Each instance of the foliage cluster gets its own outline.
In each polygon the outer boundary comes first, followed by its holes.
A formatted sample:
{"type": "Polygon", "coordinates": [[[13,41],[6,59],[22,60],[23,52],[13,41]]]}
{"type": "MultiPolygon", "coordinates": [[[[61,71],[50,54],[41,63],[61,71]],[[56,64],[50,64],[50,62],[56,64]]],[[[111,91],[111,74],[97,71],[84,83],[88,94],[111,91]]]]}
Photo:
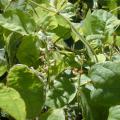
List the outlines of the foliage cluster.
{"type": "Polygon", "coordinates": [[[11,120],[83,120],[120,120],[120,43],[120,1],[118,0],[65,0],[0,0],[0,119],[5,117],[11,120]]]}

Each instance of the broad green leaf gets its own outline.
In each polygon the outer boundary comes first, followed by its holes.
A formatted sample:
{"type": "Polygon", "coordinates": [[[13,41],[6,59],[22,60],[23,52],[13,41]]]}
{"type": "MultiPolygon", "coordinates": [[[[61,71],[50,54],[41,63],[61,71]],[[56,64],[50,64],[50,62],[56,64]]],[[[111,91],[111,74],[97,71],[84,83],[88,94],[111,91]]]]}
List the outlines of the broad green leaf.
{"type": "MultiPolygon", "coordinates": [[[[106,120],[108,116],[108,108],[106,107],[101,106],[98,104],[94,104],[94,101],[91,100],[91,98],[90,94],[91,90],[87,88],[84,88],[87,86],[83,86],[80,90],[81,94],[80,95],[80,102],[82,109],[82,113],[83,119],[88,120],[106,120]]],[[[88,84],[87,87],[89,86],[88,84]]],[[[93,85],[92,87],[94,87],[93,85]]]]}
{"type": "Polygon", "coordinates": [[[28,37],[24,37],[22,42],[19,47],[17,51],[17,57],[19,61],[21,64],[25,64],[29,66],[36,66],[36,62],[37,62],[40,56],[40,39],[39,41],[38,37],[34,36],[26,36],[28,37]]]}
{"type": "Polygon", "coordinates": [[[93,80],[95,88],[96,87],[113,87],[111,88],[115,87],[115,85],[119,86],[119,84],[118,84],[120,81],[118,76],[120,76],[120,70],[119,72],[120,68],[120,62],[113,62],[107,61],[109,62],[105,62],[100,64],[95,64],[92,68],[90,72],[91,79],[93,80]]]}
{"type": "Polygon", "coordinates": [[[67,18],[69,18],[69,19],[74,16],[75,16],[75,6],[71,3],[67,1],[69,0],[50,0],[50,5],[58,11],[67,18]]]}
{"type": "Polygon", "coordinates": [[[2,76],[7,70],[7,62],[5,58],[5,50],[4,49],[0,49],[0,76],[2,76]]]}
{"type": "Polygon", "coordinates": [[[54,41],[54,37],[56,42],[57,41],[58,44],[63,45],[60,43],[62,43],[64,39],[68,39],[69,38],[71,34],[70,35],[70,31],[71,33],[70,28],[66,28],[62,26],[58,25],[58,27],[50,31],[53,32],[55,35],[52,36],[54,41]],[[62,32],[61,33],[61,31],[62,31],[62,32]]]}
{"type": "Polygon", "coordinates": [[[88,11],[86,18],[85,18],[82,27],[83,25],[83,31],[86,35],[97,34],[103,34],[104,32],[105,23],[96,16],[94,14],[94,17],[90,11],[88,11]]]}
{"type": "Polygon", "coordinates": [[[104,54],[98,54],[97,56],[99,64],[100,63],[107,61],[106,60],[106,58],[104,54]]]}
{"type": "Polygon", "coordinates": [[[0,8],[4,9],[6,5],[7,5],[11,2],[8,0],[0,0],[0,8]]]}
{"type": "MultiPolygon", "coordinates": [[[[55,34],[56,39],[55,40],[57,40],[61,42],[61,40],[68,39],[71,35],[71,30],[70,26],[66,20],[62,17],[58,15],[55,15],[56,20],[58,24],[58,26],[54,29],[49,31],[55,34]],[[62,31],[62,32],[61,33],[61,31],[62,31]]],[[[54,41],[54,36],[53,35],[53,39],[54,41]]]]}
{"type": "Polygon", "coordinates": [[[102,63],[94,65],[91,69],[90,73],[91,79],[95,88],[96,88],[95,90],[91,91],[91,99],[93,100],[94,104],[99,104],[104,106],[108,106],[116,104],[119,104],[120,102],[120,93],[118,91],[120,88],[120,62],[104,62],[106,63],[102,63]]]}
{"type": "Polygon", "coordinates": [[[56,79],[55,81],[54,79],[54,84],[52,88],[51,89],[47,91],[46,104],[47,105],[50,107],[57,108],[62,107],[68,104],[69,103],[75,98],[77,90],[76,86],[74,81],[71,80],[72,75],[66,72],[67,73],[63,73],[59,74],[59,75],[56,79]]]}
{"type": "Polygon", "coordinates": [[[42,29],[47,30],[51,30],[57,27],[58,25],[58,23],[56,19],[55,14],[54,14],[50,12],[46,11],[43,9],[39,7],[35,8],[35,10],[36,11],[33,15],[33,18],[38,26],[40,26],[42,29]]]}
{"type": "Polygon", "coordinates": [[[80,96],[80,100],[82,111],[82,115],[85,120],[94,120],[93,117],[92,111],[89,104],[90,100],[90,96],[89,98],[90,91],[84,88],[82,88],[80,96]]]}
{"type": "Polygon", "coordinates": [[[23,9],[23,8],[25,1],[26,0],[11,0],[13,1],[9,0],[0,0],[0,8],[4,9],[5,10],[16,9],[16,8],[19,9],[23,9]],[[6,8],[7,8],[8,9],[6,9],[6,8]]]}
{"type": "Polygon", "coordinates": [[[65,114],[63,110],[64,109],[55,109],[53,110],[49,110],[48,112],[44,113],[43,114],[41,117],[42,120],[65,120],[65,114]]]}
{"type": "Polygon", "coordinates": [[[35,23],[29,14],[21,11],[22,10],[10,10],[4,13],[5,14],[0,14],[0,26],[11,31],[17,32],[23,35],[26,35],[30,33],[34,33],[36,27],[35,23]]]}
{"type": "MultiPolygon", "coordinates": [[[[57,21],[59,25],[65,28],[69,28],[70,30],[70,26],[68,22],[61,16],[56,14],[55,16],[57,21]]],[[[66,17],[66,19],[67,19],[67,18],[66,17]]]]}
{"type": "Polygon", "coordinates": [[[68,2],[68,0],[50,0],[50,3],[55,9],[60,10],[64,9],[64,8],[68,2]]]}
{"type": "Polygon", "coordinates": [[[39,7],[38,7],[34,10],[36,10],[36,12],[33,17],[33,18],[35,21],[37,25],[38,26],[47,31],[54,33],[53,37],[52,35],[53,40],[58,39],[66,39],[70,37],[70,31],[71,33],[70,28],[70,26],[69,25],[64,18],[56,14],[54,14],[50,12],[44,10],[39,7]],[[61,32],[62,30],[62,34],[61,32]]]}
{"type": "Polygon", "coordinates": [[[103,43],[107,41],[108,34],[109,35],[110,35],[117,29],[120,24],[120,20],[116,19],[118,18],[116,17],[109,12],[108,12],[104,10],[96,10],[91,13],[90,11],[89,11],[85,19],[84,20],[82,27],[83,33],[87,36],[86,40],[87,39],[93,48],[98,47],[102,46],[101,45],[101,43],[103,43]]]}
{"type": "Polygon", "coordinates": [[[1,84],[0,85],[0,108],[2,109],[9,114],[14,118],[17,120],[25,120],[26,118],[26,109],[25,104],[23,100],[19,94],[15,89],[7,87],[1,84]]]}
{"type": "Polygon", "coordinates": [[[11,66],[17,63],[18,60],[16,58],[16,54],[18,47],[21,42],[23,38],[24,37],[17,33],[12,33],[10,34],[5,36],[4,34],[5,44],[5,46],[8,58],[8,62],[10,66],[11,64],[11,66]]]}
{"type": "Polygon", "coordinates": [[[120,87],[120,62],[108,62],[101,63],[93,65],[89,72],[90,78],[92,81],[92,85],[93,89],[88,89],[91,87],[87,87],[90,85],[88,84],[82,87],[81,92],[81,98],[83,113],[84,118],[85,116],[85,120],[101,120],[106,120],[108,115],[109,114],[108,120],[117,120],[115,116],[113,116],[113,109],[115,108],[111,108],[110,107],[119,104],[118,105],[120,104],[120,93],[117,91],[120,89],[119,85],[120,87]],[[107,112],[109,111],[109,113],[107,112]]]}
{"type": "Polygon", "coordinates": [[[91,15],[96,17],[101,21],[105,23],[105,32],[109,33],[110,34],[111,34],[115,31],[118,26],[120,26],[120,20],[116,19],[118,18],[112,14],[111,13],[104,10],[96,10],[92,13],[93,14],[91,15]]]}
{"type": "Polygon", "coordinates": [[[109,112],[108,119],[106,120],[120,120],[120,105],[118,105],[110,107],[109,112]]]}
{"type": "Polygon", "coordinates": [[[72,16],[73,18],[76,14],[76,12],[74,4],[73,4],[69,2],[67,2],[67,4],[65,6],[63,10],[61,10],[61,14],[63,15],[70,20],[72,20],[72,16]]]}
{"type": "MultiPolygon", "coordinates": [[[[106,61],[106,56],[103,54],[100,54],[96,55],[96,56],[98,60],[98,63],[102,63],[106,61]]],[[[94,55],[93,60],[94,62],[95,57],[94,55]]]]}
{"type": "Polygon", "coordinates": [[[27,118],[34,118],[40,114],[41,110],[45,100],[44,92],[44,88],[43,88],[44,86],[42,81],[39,77],[34,69],[29,69],[26,65],[18,64],[20,65],[16,65],[11,68],[8,75],[7,80],[7,85],[17,90],[20,94],[24,101],[25,101],[27,114],[27,118]]]}

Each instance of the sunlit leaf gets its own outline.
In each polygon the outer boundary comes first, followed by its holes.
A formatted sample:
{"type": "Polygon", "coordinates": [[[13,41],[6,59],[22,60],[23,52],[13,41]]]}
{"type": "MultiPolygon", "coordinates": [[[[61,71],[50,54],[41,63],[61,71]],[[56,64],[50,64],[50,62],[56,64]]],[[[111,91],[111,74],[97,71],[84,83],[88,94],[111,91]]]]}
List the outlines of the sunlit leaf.
{"type": "Polygon", "coordinates": [[[24,37],[24,38],[18,49],[17,53],[17,57],[20,63],[25,64],[29,66],[36,66],[36,63],[40,56],[40,42],[38,38],[37,37],[27,36],[29,37],[24,37]]]}
{"type": "Polygon", "coordinates": [[[120,82],[120,63],[118,62],[107,62],[103,63],[97,64],[93,66],[90,73],[91,79],[94,84],[94,86],[96,89],[91,92],[91,98],[95,103],[100,104],[104,106],[108,106],[113,105],[117,103],[118,104],[120,103],[119,101],[120,95],[118,91],[120,82]]]}
{"type": "Polygon", "coordinates": [[[27,118],[34,118],[40,114],[38,113],[40,113],[44,103],[45,99],[44,92],[44,88],[43,81],[40,79],[35,70],[30,69],[25,65],[24,65],[20,64],[22,65],[17,65],[13,66],[9,72],[7,79],[7,85],[17,90],[20,94],[24,101],[25,101],[27,114],[27,118]]]}
{"type": "Polygon", "coordinates": [[[26,118],[26,109],[25,104],[23,100],[20,95],[15,89],[7,87],[1,84],[0,85],[0,108],[2,109],[9,114],[14,118],[17,120],[25,120],[26,118]]]}
{"type": "Polygon", "coordinates": [[[64,109],[53,109],[55,110],[50,110],[46,113],[43,113],[43,115],[41,117],[42,120],[65,120],[65,114],[63,110],[64,109]]]}
{"type": "Polygon", "coordinates": [[[35,23],[31,18],[29,15],[30,14],[25,13],[20,10],[16,10],[12,11],[14,10],[10,10],[4,13],[5,14],[0,14],[0,26],[2,26],[2,27],[11,31],[17,32],[23,35],[28,35],[26,34],[32,33],[34,32],[36,27],[35,28],[35,23]]]}
{"type": "Polygon", "coordinates": [[[109,115],[107,120],[119,120],[120,118],[120,105],[118,105],[110,107],[109,111],[109,115]]]}

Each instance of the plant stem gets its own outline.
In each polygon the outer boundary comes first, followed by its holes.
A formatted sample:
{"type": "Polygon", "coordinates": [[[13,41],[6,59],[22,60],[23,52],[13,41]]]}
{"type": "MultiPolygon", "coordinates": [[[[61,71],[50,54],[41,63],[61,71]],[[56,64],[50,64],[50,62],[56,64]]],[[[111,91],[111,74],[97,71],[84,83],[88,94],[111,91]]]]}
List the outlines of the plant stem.
{"type": "Polygon", "coordinates": [[[120,10],[120,6],[116,8],[111,10],[110,12],[117,11],[115,10],[120,10]]]}
{"type": "Polygon", "coordinates": [[[81,75],[80,73],[78,80],[78,85],[77,96],[78,108],[79,111],[80,109],[80,103],[79,105],[80,99],[80,83],[81,75]]]}

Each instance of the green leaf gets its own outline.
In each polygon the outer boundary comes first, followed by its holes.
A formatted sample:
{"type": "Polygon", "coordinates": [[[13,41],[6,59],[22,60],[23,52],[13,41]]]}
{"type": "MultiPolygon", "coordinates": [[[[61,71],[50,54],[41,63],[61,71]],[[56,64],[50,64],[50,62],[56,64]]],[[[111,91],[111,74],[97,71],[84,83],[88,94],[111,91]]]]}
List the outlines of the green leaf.
{"type": "Polygon", "coordinates": [[[17,91],[12,88],[7,87],[1,84],[0,85],[0,108],[2,109],[13,117],[17,120],[24,120],[26,119],[26,115],[25,104],[23,100],[17,91]]]}
{"type": "Polygon", "coordinates": [[[8,5],[10,1],[8,0],[0,0],[0,8],[4,9],[6,5],[8,5]]]}
{"type": "Polygon", "coordinates": [[[20,34],[16,33],[12,33],[10,34],[5,36],[4,34],[5,44],[5,46],[8,58],[8,64],[12,66],[12,65],[16,64],[18,60],[16,58],[16,54],[18,47],[22,40],[23,35],[22,37],[20,34]]]}
{"type": "Polygon", "coordinates": [[[50,0],[50,4],[58,10],[60,10],[64,9],[65,5],[66,6],[68,2],[68,0],[50,0]]]}
{"type": "Polygon", "coordinates": [[[44,92],[44,88],[43,88],[44,86],[42,81],[37,74],[35,70],[31,69],[29,69],[26,65],[18,64],[20,65],[16,65],[11,68],[8,75],[7,80],[7,85],[17,90],[18,91],[25,102],[26,106],[27,114],[27,118],[34,118],[39,115],[43,106],[45,99],[44,92]]]}
{"type": "Polygon", "coordinates": [[[55,14],[54,14],[50,12],[46,11],[43,9],[39,7],[35,8],[35,10],[36,11],[33,15],[33,18],[38,26],[39,26],[43,29],[46,30],[50,30],[55,29],[58,25],[58,23],[56,19],[55,14]]]}
{"type": "MultiPolygon", "coordinates": [[[[106,61],[106,56],[103,54],[98,54],[97,56],[98,60],[98,63],[102,63],[106,61]]],[[[95,55],[93,58],[93,62],[95,57],[95,55]]]]}
{"type": "Polygon", "coordinates": [[[25,4],[25,0],[11,0],[13,1],[9,0],[0,0],[0,8],[1,8],[5,10],[16,9],[24,9],[25,5],[24,2],[25,4]],[[23,8],[23,6],[24,6],[24,7],[23,8]]]}
{"type": "Polygon", "coordinates": [[[13,31],[19,33],[23,35],[26,35],[30,33],[34,33],[36,27],[35,23],[29,14],[21,11],[22,10],[16,10],[12,11],[14,10],[10,10],[4,13],[5,14],[0,14],[0,26],[2,26],[2,27],[11,31],[13,31]]]}
{"type": "Polygon", "coordinates": [[[18,59],[21,64],[25,64],[29,66],[36,66],[36,63],[40,56],[40,39],[39,41],[38,37],[34,36],[26,36],[28,37],[24,37],[22,42],[19,47],[16,54],[18,59]]]}
{"type": "Polygon", "coordinates": [[[91,91],[91,99],[93,100],[94,104],[99,104],[103,106],[109,106],[113,105],[118,104],[120,103],[120,93],[118,91],[120,88],[120,62],[104,62],[106,63],[97,64],[93,66],[90,72],[91,79],[95,88],[96,88],[95,90],[91,91]]]}
{"type": "MultiPolygon", "coordinates": [[[[61,16],[56,14],[55,16],[57,21],[59,25],[60,26],[61,26],[67,29],[67,28],[70,29],[70,26],[66,20],[61,16]]],[[[67,19],[67,18],[66,17],[66,19],[67,19]]]]}
{"type": "Polygon", "coordinates": [[[53,109],[55,110],[50,110],[46,113],[44,113],[41,117],[42,120],[65,120],[65,115],[63,109],[53,109]]]}
{"type": "Polygon", "coordinates": [[[105,25],[105,23],[96,16],[96,15],[95,13],[94,17],[90,11],[88,11],[87,15],[84,21],[82,27],[83,25],[83,31],[86,35],[97,34],[103,34],[104,30],[103,32],[105,25]]]}
{"type": "Polygon", "coordinates": [[[110,107],[109,111],[109,115],[107,120],[120,120],[120,105],[118,105],[110,107]]]}
{"type": "Polygon", "coordinates": [[[0,76],[2,76],[7,70],[7,62],[5,58],[5,50],[4,49],[0,49],[0,76]]]}
{"type": "Polygon", "coordinates": [[[89,84],[86,84],[88,85],[82,87],[80,93],[81,91],[80,98],[80,102],[82,110],[82,115],[85,120],[106,120],[108,116],[108,108],[106,107],[101,106],[98,104],[94,104],[94,101],[92,101],[90,91],[91,93],[91,90],[87,88],[90,88],[92,86],[94,89],[93,85],[89,84]]]}
{"type": "Polygon", "coordinates": [[[82,110],[82,115],[85,120],[94,120],[93,117],[92,109],[91,108],[89,104],[91,103],[89,103],[90,101],[90,95],[89,97],[90,93],[90,90],[88,90],[83,87],[81,91],[80,97],[80,101],[82,110]]]}
{"type": "Polygon", "coordinates": [[[62,26],[58,25],[58,27],[51,31],[51,32],[55,33],[57,40],[56,38],[56,42],[58,39],[58,43],[60,41],[61,43],[61,40],[68,39],[70,36],[70,29],[68,28],[66,28],[62,26]],[[61,31],[62,31],[62,32],[61,33],[61,31]]]}
{"type": "Polygon", "coordinates": [[[111,111],[113,112],[112,108],[109,110],[110,107],[118,104],[119,106],[120,102],[120,94],[118,91],[120,88],[120,62],[112,62],[108,61],[106,62],[93,65],[89,72],[90,77],[92,81],[91,84],[88,84],[82,87],[81,92],[81,99],[83,111],[83,115],[86,119],[93,120],[106,120],[108,115],[109,114],[109,118],[111,118],[111,114],[113,115],[111,112],[111,111]],[[92,89],[89,89],[91,85],[92,83],[92,89]],[[110,113],[108,113],[108,109],[109,111],[110,113]]]}
{"type": "Polygon", "coordinates": [[[120,20],[116,19],[118,18],[116,17],[109,12],[108,12],[104,10],[96,10],[91,13],[89,10],[86,17],[87,18],[85,18],[82,26],[83,32],[87,37],[86,39],[88,40],[92,47],[93,45],[94,49],[95,47],[99,47],[102,45],[100,44],[107,41],[108,34],[109,35],[110,35],[117,29],[120,24],[120,20]]]}
{"type": "MultiPolygon", "coordinates": [[[[55,37],[57,38],[56,41],[58,40],[58,43],[60,41],[61,43],[61,40],[68,39],[71,35],[71,30],[70,26],[66,20],[62,17],[58,15],[55,15],[56,20],[58,24],[58,26],[54,29],[49,31],[55,34],[56,36],[55,37]],[[62,31],[62,32],[61,33],[61,31],[62,31]]],[[[53,39],[54,41],[54,38],[53,39]]]]}
{"type": "Polygon", "coordinates": [[[77,92],[77,88],[74,81],[71,80],[72,76],[71,74],[67,73],[67,70],[64,74],[64,72],[60,74],[59,75],[56,79],[55,81],[54,79],[54,84],[52,88],[47,92],[46,102],[46,106],[47,105],[50,107],[57,108],[62,107],[66,105],[72,101],[75,97],[77,92]]]}
{"type": "Polygon", "coordinates": [[[100,64],[95,64],[92,68],[90,72],[90,75],[95,87],[116,87],[114,86],[113,85],[113,84],[119,86],[118,84],[120,81],[119,82],[119,77],[117,76],[120,76],[120,70],[119,72],[120,68],[120,62],[113,62],[107,61],[109,62],[105,62],[100,64]]]}
{"type": "Polygon", "coordinates": [[[120,24],[120,20],[116,19],[118,18],[112,14],[111,13],[104,10],[96,10],[92,13],[93,14],[91,15],[96,17],[101,21],[105,23],[105,32],[110,33],[108,34],[112,34],[120,24]]]}
{"type": "Polygon", "coordinates": [[[73,4],[69,2],[67,2],[63,10],[61,10],[61,14],[65,16],[67,18],[71,20],[72,20],[72,16],[73,18],[76,14],[76,10],[74,4],[73,4]]]}

